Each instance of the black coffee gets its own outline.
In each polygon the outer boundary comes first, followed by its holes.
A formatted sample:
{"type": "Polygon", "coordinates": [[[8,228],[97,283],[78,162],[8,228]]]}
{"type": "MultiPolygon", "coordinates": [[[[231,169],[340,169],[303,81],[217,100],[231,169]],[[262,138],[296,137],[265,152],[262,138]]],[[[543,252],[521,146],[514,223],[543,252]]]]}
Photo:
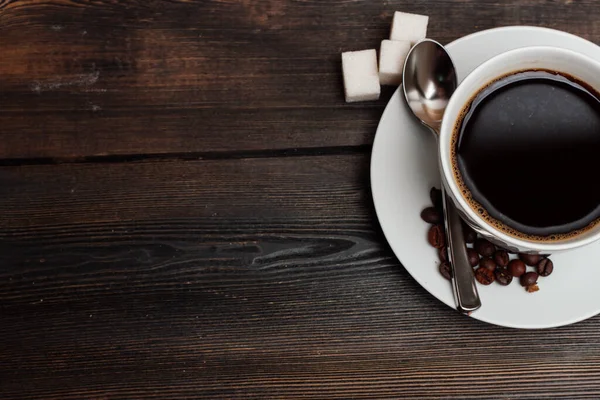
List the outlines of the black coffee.
{"type": "Polygon", "coordinates": [[[498,228],[515,235],[542,240],[556,240],[577,234],[599,222],[600,214],[600,96],[572,78],[548,71],[524,71],[501,78],[481,90],[472,100],[454,134],[454,165],[459,166],[455,174],[470,205],[498,228]]]}

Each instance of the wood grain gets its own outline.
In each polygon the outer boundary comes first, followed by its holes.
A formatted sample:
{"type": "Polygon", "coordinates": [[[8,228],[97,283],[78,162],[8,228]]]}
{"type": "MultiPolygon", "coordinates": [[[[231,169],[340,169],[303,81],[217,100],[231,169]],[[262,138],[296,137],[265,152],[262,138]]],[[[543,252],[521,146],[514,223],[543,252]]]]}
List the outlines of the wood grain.
{"type": "Polygon", "coordinates": [[[11,1],[0,1],[0,113],[2,142],[0,158],[67,158],[105,155],[160,154],[366,145],[372,142],[376,126],[391,89],[385,91],[380,101],[350,106],[344,103],[340,72],[341,51],[378,47],[381,40],[387,37],[392,14],[396,9],[431,15],[429,36],[445,42],[482,29],[515,24],[539,25],[565,30],[594,41],[600,41],[600,28],[593,17],[598,12],[595,0],[563,1],[509,1],[435,0],[414,2],[245,0],[225,1],[104,1],[47,0],[11,1]]]}
{"type": "Polygon", "coordinates": [[[368,155],[352,155],[193,161],[46,165],[1,168],[0,205],[3,211],[0,256],[0,355],[0,399],[250,398],[473,398],[594,398],[600,395],[600,319],[594,318],[570,327],[541,331],[520,331],[491,326],[454,313],[418,286],[390,253],[375,222],[366,182],[368,155]]]}
{"type": "Polygon", "coordinates": [[[600,42],[599,5],[594,0],[480,0],[375,1],[357,0],[0,0],[0,383],[0,399],[286,399],[396,399],[481,399],[600,398],[600,319],[596,317],[569,327],[539,331],[518,331],[491,326],[452,312],[418,285],[391,254],[376,221],[369,191],[369,153],[377,123],[392,89],[385,90],[379,102],[344,105],[339,60],[341,51],[376,47],[387,36],[393,10],[431,15],[430,36],[445,43],[472,32],[503,25],[528,24],[560,29],[600,42]]]}

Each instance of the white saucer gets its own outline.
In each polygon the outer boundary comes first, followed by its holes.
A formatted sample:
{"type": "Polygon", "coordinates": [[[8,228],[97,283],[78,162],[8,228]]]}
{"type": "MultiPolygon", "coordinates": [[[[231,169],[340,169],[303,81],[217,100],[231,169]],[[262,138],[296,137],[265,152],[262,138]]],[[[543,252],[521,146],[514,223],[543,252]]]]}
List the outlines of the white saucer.
{"type": "MultiPolygon", "coordinates": [[[[432,186],[440,187],[435,139],[430,133],[417,122],[408,109],[400,90],[396,90],[387,106],[379,123],[373,147],[371,166],[371,183],[376,212],[384,233],[392,249],[403,265],[418,283],[441,301],[455,309],[455,305],[450,283],[441,276],[438,270],[437,252],[428,245],[426,238],[428,225],[420,219],[420,211],[430,203],[429,192],[432,186]]],[[[497,325],[520,328],[544,328],[566,325],[592,317],[600,312],[600,242],[581,249],[551,256],[555,266],[553,274],[539,280],[540,291],[529,295],[515,279],[509,287],[503,287],[495,283],[489,286],[478,285],[483,306],[471,317],[497,325]]],[[[506,27],[484,31],[467,36],[450,43],[447,48],[455,63],[460,80],[486,60],[500,53],[516,48],[535,45],[550,45],[574,50],[600,61],[600,47],[579,37],[556,30],[532,27],[506,27]]]]}

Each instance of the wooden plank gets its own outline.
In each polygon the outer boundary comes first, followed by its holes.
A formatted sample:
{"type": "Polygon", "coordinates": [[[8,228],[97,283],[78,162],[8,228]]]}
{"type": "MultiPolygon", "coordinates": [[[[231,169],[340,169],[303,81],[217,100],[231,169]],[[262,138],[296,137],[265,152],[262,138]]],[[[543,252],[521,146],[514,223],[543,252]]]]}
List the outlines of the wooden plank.
{"type": "Polygon", "coordinates": [[[294,221],[325,215],[333,218],[348,217],[357,212],[364,219],[363,203],[371,201],[363,186],[368,185],[368,170],[367,155],[352,155],[193,161],[169,161],[126,163],[94,163],[9,167],[0,168],[0,207],[3,211],[0,225],[4,229],[21,229],[31,226],[50,226],[97,222],[203,218],[214,221],[224,218],[253,218],[257,220],[276,218],[294,221]]]}
{"type": "Polygon", "coordinates": [[[394,9],[431,15],[430,36],[445,42],[472,32],[497,26],[522,24],[547,26],[572,32],[594,41],[600,41],[600,27],[596,22],[597,4],[594,0],[568,1],[512,1],[434,0],[425,2],[321,1],[140,1],[4,1],[0,1],[0,138],[0,158],[69,158],[90,156],[279,149],[364,145],[372,142],[378,119],[392,90],[386,90],[379,102],[350,105],[344,104],[340,70],[340,51],[374,48],[387,36],[394,9]]]}
{"type": "Polygon", "coordinates": [[[539,331],[520,331],[491,326],[454,313],[422,289],[394,259],[379,231],[370,204],[367,181],[368,155],[353,154],[332,156],[126,163],[79,164],[9,167],[0,168],[0,227],[0,399],[161,398],[177,399],[286,398],[457,398],[532,399],[556,397],[579,399],[600,397],[600,319],[596,317],[569,327],[539,331]]]}

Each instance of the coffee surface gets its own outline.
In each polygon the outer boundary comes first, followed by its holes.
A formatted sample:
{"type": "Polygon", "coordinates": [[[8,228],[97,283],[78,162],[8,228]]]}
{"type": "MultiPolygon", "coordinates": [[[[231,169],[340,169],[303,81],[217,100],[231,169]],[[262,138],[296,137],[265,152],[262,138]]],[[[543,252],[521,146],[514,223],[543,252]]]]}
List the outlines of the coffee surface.
{"type": "Polygon", "coordinates": [[[479,212],[527,235],[546,237],[564,234],[586,228],[600,217],[600,103],[598,95],[569,77],[547,71],[524,71],[500,79],[485,88],[475,96],[455,134],[455,162],[458,166],[468,197],[479,212]]]}

